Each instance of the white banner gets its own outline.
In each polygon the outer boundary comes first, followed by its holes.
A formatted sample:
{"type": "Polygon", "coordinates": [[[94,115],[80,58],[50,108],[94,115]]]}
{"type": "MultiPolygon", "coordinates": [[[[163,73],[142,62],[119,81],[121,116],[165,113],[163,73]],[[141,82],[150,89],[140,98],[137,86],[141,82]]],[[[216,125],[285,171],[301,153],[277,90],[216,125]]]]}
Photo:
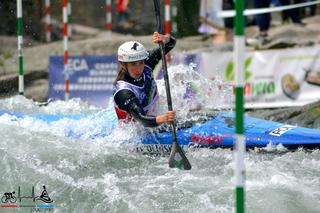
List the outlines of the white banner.
{"type": "MultiPolygon", "coordinates": [[[[320,100],[320,46],[316,46],[305,48],[294,48],[278,50],[274,50],[247,52],[245,59],[245,71],[246,75],[245,97],[246,108],[255,108],[264,107],[262,108],[274,107],[295,106],[302,105],[320,100]]],[[[214,79],[218,76],[229,81],[234,81],[235,67],[232,58],[232,52],[205,52],[198,54],[199,71],[206,77],[210,79],[214,79]]]]}

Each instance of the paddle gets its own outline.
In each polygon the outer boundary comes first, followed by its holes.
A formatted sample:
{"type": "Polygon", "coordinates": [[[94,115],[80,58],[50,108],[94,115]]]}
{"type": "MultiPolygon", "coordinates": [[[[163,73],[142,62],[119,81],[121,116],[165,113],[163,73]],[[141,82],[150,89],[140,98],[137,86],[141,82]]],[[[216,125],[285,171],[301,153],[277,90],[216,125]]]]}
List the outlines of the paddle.
{"type": "MultiPolygon", "coordinates": [[[[171,124],[172,134],[172,138],[173,142],[169,159],[169,167],[172,168],[177,168],[186,170],[190,170],[191,169],[191,165],[188,160],[179,144],[178,144],[177,140],[175,123],[173,121],[171,124]]],[[[164,76],[166,93],[168,106],[168,110],[171,111],[173,110],[170,89],[168,74],[167,69],[167,63],[166,65],[164,46],[163,42],[159,42],[159,45],[161,53],[163,70],[164,70],[164,76]]],[[[159,0],[154,0],[155,14],[156,15],[157,27],[159,33],[162,33],[162,25],[160,17],[160,7],[159,0]]]]}

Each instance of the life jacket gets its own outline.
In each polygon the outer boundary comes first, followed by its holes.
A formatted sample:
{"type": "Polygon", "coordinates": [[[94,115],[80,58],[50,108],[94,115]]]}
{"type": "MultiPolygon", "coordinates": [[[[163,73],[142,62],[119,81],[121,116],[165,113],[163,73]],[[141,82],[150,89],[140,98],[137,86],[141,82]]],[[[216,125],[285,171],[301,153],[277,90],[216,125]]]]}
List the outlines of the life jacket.
{"type": "MultiPolygon", "coordinates": [[[[156,105],[156,103],[159,97],[156,83],[153,76],[153,72],[151,68],[149,66],[145,65],[144,70],[142,74],[144,79],[144,83],[141,87],[122,80],[117,81],[113,89],[113,98],[120,91],[125,89],[130,91],[133,92],[138,99],[140,104],[141,104],[146,114],[154,109],[156,105]]],[[[133,117],[127,112],[123,110],[118,107],[114,101],[115,109],[116,113],[119,120],[133,120],[133,117]]]]}

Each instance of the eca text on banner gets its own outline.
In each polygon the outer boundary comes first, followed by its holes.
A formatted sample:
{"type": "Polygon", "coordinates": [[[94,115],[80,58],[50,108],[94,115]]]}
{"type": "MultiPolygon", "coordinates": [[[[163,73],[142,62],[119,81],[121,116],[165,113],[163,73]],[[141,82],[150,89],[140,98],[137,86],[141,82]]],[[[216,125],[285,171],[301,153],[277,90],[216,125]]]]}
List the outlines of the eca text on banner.
{"type": "MultiPolygon", "coordinates": [[[[68,63],[66,70],[69,76],[69,88],[70,98],[79,98],[89,104],[97,106],[104,107],[108,105],[108,100],[112,95],[113,83],[119,66],[115,55],[108,56],[73,56],[69,57],[68,63]]],[[[48,98],[55,100],[64,100],[65,91],[64,70],[63,56],[51,56],[49,59],[49,89],[48,98]]]]}

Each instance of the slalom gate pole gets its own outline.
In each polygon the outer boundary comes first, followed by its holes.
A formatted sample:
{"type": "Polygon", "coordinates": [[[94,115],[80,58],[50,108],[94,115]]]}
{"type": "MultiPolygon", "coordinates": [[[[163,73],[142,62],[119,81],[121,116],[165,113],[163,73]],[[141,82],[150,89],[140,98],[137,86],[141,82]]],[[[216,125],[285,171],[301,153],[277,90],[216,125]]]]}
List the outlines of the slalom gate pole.
{"type": "Polygon", "coordinates": [[[68,37],[71,38],[72,34],[72,29],[71,20],[72,10],[72,6],[70,1],[68,1],[67,4],[67,15],[68,31],[68,37]]]}
{"type": "Polygon", "coordinates": [[[112,32],[112,9],[111,0],[106,0],[105,6],[106,18],[105,16],[106,20],[105,28],[108,32],[112,32]]]}
{"type": "Polygon", "coordinates": [[[64,71],[63,69],[65,80],[65,100],[69,100],[69,81],[68,62],[68,19],[67,8],[67,4],[68,0],[62,0],[63,12],[63,31],[64,53],[64,71]]]}
{"type": "Polygon", "coordinates": [[[165,0],[165,34],[171,34],[171,21],[170,6],[170,0],[165,0]]]}
{"type": "MultiPolygon", "coordinates": [[[[171,5],[171,0],[165,0],[165,6],[164,10],[165,20],[165,34],[171,34],[171,7],[170,3],[171,5]]],[[[171,54],[169,53],[167,53],[165,58],[168,63],[170,63],[171,59],[171,54]]]]}
{"type": "Polygon", "coordinates": [[[52,28],[51,19],[51,15],[50,0],[45,0],[45,7],[44,11],[45,19],[45,30],[46,38],[46,42],[51,42],[51,34],[52,28]]]}
{"type": "Polygon", "coordinates": [[[23,33],[22,15],[22,0],[17,0],[17,28],[18,46],[18,60],[19,64],[18,79],[18,91],[20,95],[23,95],[24,93],[24,83],[23,66],[23,55],[22,51],[23,47],[23,38],[22,31],[23,33]]]}
{"type": "Polygon", "coordinates": [[[235,165],[236,194],[236,212],[241,213],[245,212],[245,188],[244,190],[245,182],[245,166],[244,161],[245,147],[244,124],[244,94],[243,96],[244,88],[244,70],[245,48],[244,25],[244,15],[243,13],[245,4],[245,0],[236,0],[235,4],[236,10],[235,24],[234,37],[234,59],[236,67],[236,75],[235,90],[236,116],[235,114],[236,122],[236,130],[234,147],[235,165]]]}
{"type": "Polygon", "coordinates": [[[172,8],[172,33],[176,34],[178,32],[177,25],[177,0],[172,0],[171,6],[172,8]]]}

